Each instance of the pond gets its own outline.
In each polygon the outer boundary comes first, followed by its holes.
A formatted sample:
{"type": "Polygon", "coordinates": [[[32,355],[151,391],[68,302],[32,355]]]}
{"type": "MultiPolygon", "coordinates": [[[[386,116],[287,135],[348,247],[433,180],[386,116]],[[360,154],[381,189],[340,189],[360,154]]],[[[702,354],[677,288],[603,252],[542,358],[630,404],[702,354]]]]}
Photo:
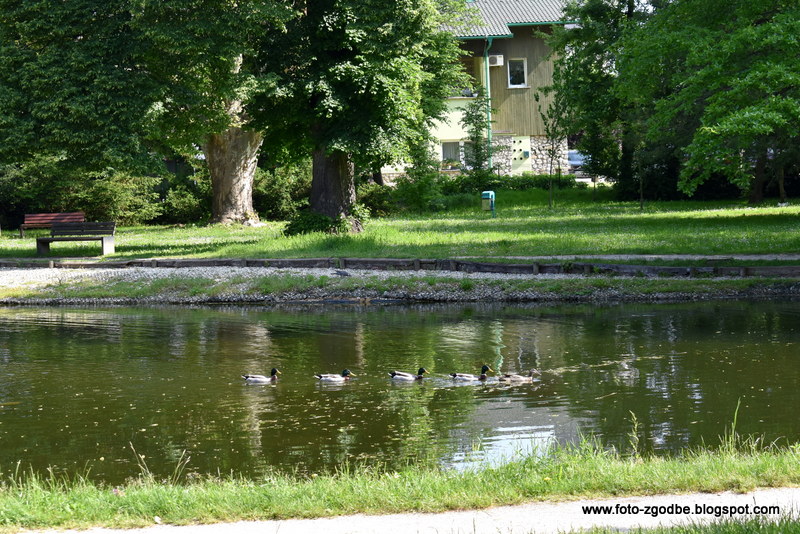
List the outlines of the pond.
{"type": "Polygon", "coordinates": [[[608,446],[627,448],[635,416],[641,447],[659,453],[717,441],[731,424],[739,402],[737,431],[782,441],[800,441],[800,307],[797,302],[734,302],[650,305],[564,306],[507,305],[323,306],[192,308],[0,308],[0,472],[6,475],[16,470],[78,474],[114,485],[146,469],[160,477],[169,476],[186,457],[186,473],[259,476],[272,469],[303,473],[326,472],[346,464],[368,464],[390,469],[421,461],[463,469],[483,462],[498,463],[553,443],[566,444],[592,435],[608,446]],[[448,372],[477,373],[484,362],[501,372],[542,371],[535,383],[507,386],[493,378],[478,384],[454,384],[448,372]],[[423,382],[396,384],[389,378],[388,370],[415,371],[422,365],[431,372],[423,382]],[[283,371],[277,384],[246,385],[240,374],[268,374],[273,365],[283,371]],[[357,376],[344,385],[321,384],[313,374],[339,372],[346,367],[357,376]]]}

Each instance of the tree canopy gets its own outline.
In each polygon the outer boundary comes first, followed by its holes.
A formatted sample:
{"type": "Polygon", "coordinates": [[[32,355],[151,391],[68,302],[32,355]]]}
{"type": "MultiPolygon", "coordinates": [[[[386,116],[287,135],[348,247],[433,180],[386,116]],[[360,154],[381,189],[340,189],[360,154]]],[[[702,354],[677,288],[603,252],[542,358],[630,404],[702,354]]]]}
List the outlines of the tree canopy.
{"type": "Polygon", "coordinates": [[[352,181],[349,162],[370,163],[399,158],[408,143],[419,137],[423,126],[443,111],[443,101],[459,77],[457,40],[440,29],[445,16],[461,4],[455,0],[403,0],[395,2],[372,0],[246,0],[230,3],[207,0],[111,0],[100,4],[83,0],[0,0],[0,136],[0,161],[19,163],[43,153],[62,154],[64,160],[88,168],[127,166],[167,149],[186,154],[203,150],[214,189],[214,220],[223,221],[252,219],[251,190],[258,154],[266,137],[268,150],[316,151],[320,162],[332,161],[334,173],[319,173],[322,199],[330,202],[330,214],[348,214],[352,199],[351,186],[341,181],[342,171],[352,181]]]}
{"type": "Polygon", "coordinates": [[[751,201],[759,201],[768,173],[781,181],[787,171],[797,172],[800,99],[796,59],[800,54],[800,5],[791,0],[737,0],[726,3],[724,10],[712,0],[687,0],[653,1],[636,9],[638,14],[620,26],[621,5],[603,0],[590,0],[570,7],[578,23],[577,29],[565,29],[553,42],[565,54],[557,62],[560,75],[558,86],[571,99],[578,117],[572,128],[585,134],[579,147],[588,152],[597,171],[617,178],[619,174],[614,146],[624,146],[626,127],[632,141],[634,167],[641,177],[649,171],[689,195],[709,180],[721,178],[751,193],[751,201]],[[588,37],[595,34],[612,35],[602,53],[588,37]],[[598,146],[591,125],[592,121],[610,140],[605,146],[598,146]],[[601,19],[597,13],[614,13],[616,18],[601,19]],[[603,119],[604,110],[613,110],[608,116],[620,122],[603,119]],[[594,104],[588,97],[596,94],[594,104]]]}
{"type": "Polygon", "coordinates": [[[457,61],[460,54],[456,39],[441,30],[445,15],[459,9],[458,2],[423,0],[384,1],[380,0],[308,0],[299,6],[300,14],[286,24],[286,32],[266,32],[261,35],[257,63],[276,77],[278,90],[257,100],[252,111],[257,125],[266,133],[268,146],[288,143],[305,148],[315,153],[311,208],[330,217],[348,216],[354,197],[352,182],[353,163],[368,169],[407,155],[408,146],[423,137],[425,128],[445,111],[445,99],[464,78],[457,61]]]}

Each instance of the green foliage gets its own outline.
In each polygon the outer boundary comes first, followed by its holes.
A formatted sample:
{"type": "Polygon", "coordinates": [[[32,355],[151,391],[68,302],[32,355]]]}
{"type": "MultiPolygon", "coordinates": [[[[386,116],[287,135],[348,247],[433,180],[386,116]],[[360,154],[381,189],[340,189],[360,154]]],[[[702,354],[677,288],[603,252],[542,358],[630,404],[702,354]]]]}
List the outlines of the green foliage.
{"type": "Polygon", "coordinates": [[[408,144],[419,137],[424,125],[444,112],[446,98],[464,76],[456,61],[460,54],[457,40],[450,34],[441,31],[445,11],[457,9],[458,1],[412,0],[400,3],[375,0],[325,0],[310,4],[285,25],[285,31],[265,31],[258,38],[258,64],[276,77],[280,90],[257,100],[257,106],[249,110],[259,126],[264,125],[267,146],[290,143],[296,147],[322,147],[329,153],[337,152],[352,153],[358,166],[371,168],[374,162],[400,158],[406,155],[408,144]]]}
{"type": "Polygon", "coordinates": [[[162,207],[158,201],[158,195],[155,190],[155,186],[161,182],[161,176],[136,176],[123,172],[106,171],[90,174],[86,186],[71,192],[70,197],[75,205],[83,206],[88,218],[96,220],[116,221],[123,224],[136,224],[153,220],[160,215],[162,207]]]}
{"type": "Polygon", "coordinates": [[[288,236],[292,236],[310,233],[319,232],[334,234],[341,234],[349,232],[351,227],[351,222],[346,218],[342,217],[335,219],[311,210],[306,209],[301,211],[292,219],[289,222],[284,230],[284,235],[288,236]]]}
{"type": "Polygon", "coordinates": [[[400,208],[416,212],[431,211],[436,211],[444,207],[443,194],[443,186],[446,180],[440,170],[440,163],[433,153],[431,147],[430,137],[426,135],[420,138],[410,146],[410,152],[411,164],[404,174],[396,179],[392,196],[393,200],[400,208]]]}
{"type": "Polygon", "coordinates": [[[98,171],[81,170],[66,164],[66,157],[38,156],[23,164],[0,167],[0,207],[14,223],[20,223],[24,213],[76,211],[85,211],[88,220],[107,220],[128,224],[154,220],[160,213],[162,208],[154,187],[161,182],[161,176],[141,176],[109,169],[98,171]]]}
{"type": "Polygon", "coordinates": [[[650,198],[678,198],[684,194],[730,196],[732,191],[726,181],[758,200],[770,177],[778,183],[780,197],[785,200],[784,179],[796,180],[800,155],[800,78],[793,62],[800,52],[800,5],[782,0],[733,1],[721,11],[713,0],[678,0],[641,3],[637,0],[589,0],[567,5],[567,18],[580,22],[576,27],[556,28],[550,42],[556,52],[554,91],[566,97],[572,117],[567,121],[581,151],[591,156],[587,171],[617,179],[617,190],[628,199],[640,191],[650,198]],[[638,174],[626,179],[626,169],[638,174]]]}
{"type": "Polygon", "coordinates": [[[439,211],[443,209],[445,205],[442,186],[444,178],[437,172],[413,175],[404,175],[397,178],[394,191],[392,196],[401,208],[414,212],[439,211]]]}
{"type": "Polygon", "coordinates": [[[164,209],[158,222],[171,223],[187,223],[206,222],[211,218],[211,202],[212,196],[210,179],[207,168],[203,167],[195,170],[189,167],[185,168],[179,166],[176,173],[169,173],[161,186],[164,209]]]}
{"type": "MultiPolygon", "coordinates": [[[[800,75],[793,60],[800,54],[800,6],[780,0],[764,0],[760,2],[735,1],[729,4],[725,15],[710,16],[710,3],[703,0],[692,0],[673,4],[660,11],[647,27],[636,34],[640,47],[667,42],[672,43],[678,64],[668,94],[655,95],[654,114],[647,121],[649,138],[661,140],[663,129],[689,122],[693,127],[682,140],[681,148],[688,155],[681,171],[680,189],[691,195],[701,183],[720,173],[745,191],[750,187],[756,173],[758,160],[772,160],[774,170],[783,169],[798,159],[800,135],[800,75]]],[[[647,75],[654,69],[642,59],[633,58],[631,72],[647,75]]]]}
{"type": "Polygon", "coordinates": [[[145,134],[145,115],[158,93],[146,69],[138,58],[142,44],[132,32],[129,3],[113,0],[96,3],[79,0],[66,1],[36,0],[25,2],[2,0],[0,6],[0,110],[0,162],[21,164],[44,154],[55,154],[74,165],[90,171],[104,171],[107,167],[120,168],[152,161],[151,154],[143,142],[145,134]]]}
{"type": "Polygon", "coordinates": [[[586,171],[622,182],[623,189],[633,187],[631,174],[632,163],[624,154],[632,142],[630,138],[631,110],[616,92],[618,54],[623,33],[627,27],[646,17],[647,10],[643,9],[638,0],[588,0],[580,2],[573,0],[568,2],[564,12],[566,20],[578,21],[578,24],[562,27],[556,26],[548,41],[554,52],[554,76],[553,89],[563,100],[564,108],[570,112],[561,116],[564,120],[563,128],[577,140],[577,149],[590,156],[586,171]]]}
{"type": "Polygon", "coordinates": [[[361,185],[357,189],[357,197],[362,205],[368,209],[372,216],[381,217],[389,215],[396,208],[393,199],[393,193],[394,189],[389,186],[369,182],[361,185]]]}
{"type": "Polygon", "coordinates": [[[297,216],[299,210],[307,206],[311,187],[311,159],[304,159],[294,163],[290,163],[267,170],[258,169],[256,173],[253,196],[254,207],[261,217],[270,220],[284,220],[291,219],[297,216]]]}
{"type": "Polygon", "coordinates": [[[467,141],[464,146],[464,156],[465,164],[462,170],[463,175],[461,180],[462,188],[465,192],[478,192],[486,189],[493,175],[493,169],[490,163],[492,154],[487,137],[487,132],[490,127],[489,118],[487,114],[490,110],[491,103],[483,87],[479,87],[477,96],[464,107],[461,123],[467,134],[467,141]]]}
{"type": "Polygon", "coordinates": [[[266,132],[266,146],[290,146],[292,150],[315,151],[315,165],[325,162],[328,166],[327,172],[316,172],[316,179],[339,183],[318,185],[314,190],[344,191],[338,198],[322,198],[312,194],[311,208],[330,215],[335,211],[348,214],[353,197],[349,167],[329,160],[346,158],[358,167],[371,169],[385,162],[402,160],[408,155],[410,146],[418,142],[431,121],[444,115],[446,98],[465,76],[457,60],[461,53],[455,36],[441,30],[447,13],[464,9],[457,0],[411,0],[399,3],[376,0],[324,0],[308,4],[286,23],[284,31],[263,31],[259,38],[257,61],[263,71],[275,75],[279,90],[255,100],[256,105],[248,110],[255,125],[266,132]]]}
{"type": "MultiPolygon", "coordinates": [[[[492,174],[480,183],[482,190],[505,190],[524,191],[532,189],[549,189],[551,182],[554,188],[563,189],[579,188],[586,185],[576,181],[574,175],[557,175],[524,173],[520,175],[502,175],[492,174]]],[[[441,187],[446,194],[467,193],[474,194],[478,192],[475,188],[476,184],[469,175],[460,175],[444,181],[441,187]]]]}

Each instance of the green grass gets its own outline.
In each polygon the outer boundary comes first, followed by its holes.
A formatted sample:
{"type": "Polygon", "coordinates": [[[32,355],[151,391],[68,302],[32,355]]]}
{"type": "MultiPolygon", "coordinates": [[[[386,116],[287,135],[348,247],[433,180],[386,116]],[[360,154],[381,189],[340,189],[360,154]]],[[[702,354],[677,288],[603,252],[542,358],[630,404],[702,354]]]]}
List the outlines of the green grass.
{"type": "MultiPolygon", "coordinates": [[[[477,198],[473,206],[442,213],[397,216],[370,220],[360,235],[340,235],[312,234],[288,238],[282,235],[283,223],[270,223],[258,228],[238,226],[141,226],[119,228],[116,253],[103,259],[124,259],[159,257],[182,258],[205,258],[366,257],[443,258],[466,256],[480,257],[621,254],[760,254],[795,253],[800,250],[800,206],[749,208],[742,202],[651,202],[640,212],[637,202],[613,202],[600,193],[601,201],[592,202],[590,191],[574,190],[559,192],[555,207],[548,209],[546,191],[531,190],[523,192],[497,191],[498,216],[494,219],[480,209],[477,198]]],[[[0,257],[31,257],[35,255],[35,231],[23,240],[6,230],[0,244],[0,257]]],[[[94,256],[100,251],[97,243],[53,243],[51,256],[94,256]]]]}
{"type": "MultiPolygon", "coordinates": [[[[628,531],[632,534],[751,534],[755,533],[770,534],[784,534],[800,532],[800,521],[787,518],[772,520],[759,518],[741,521],[729,520],[716,522],[704,525],[695,523],[684,526],[651,528],[645,529],[632,529],[628,531]]],[[[587,532],[591,534],[616,534],[620,531],[607,529],[594,529],[587,532]]]]}
{"type": "Polygon", "coordinates": [[[344,467],[335,473],[303,475],[273,474],[253,481],[234,477],[186,479],[179,464],[169,480],[156,480],[144,467],[139,477],[120,487],[107,487],[80,476],[74,479],[19,473],[0,483],[0,530],[105,526],[128,527],[152,524],[156,516],[166,523],[179,524],[264,519],[318,517],[357,513],[433,512],[544,500],[692,492],[745,491],[760,487],[774,487],[800,484],[800,446],[762,448],[757,440],[748,440],[710,450],[695,450],[673,457],[662,458],[633,455],[624,456],[589,442],[573,447],[559,448],[503,466],[459,472],[428,466],[411,466],[401,471],[388,471],[373,467],[344,467]]]}

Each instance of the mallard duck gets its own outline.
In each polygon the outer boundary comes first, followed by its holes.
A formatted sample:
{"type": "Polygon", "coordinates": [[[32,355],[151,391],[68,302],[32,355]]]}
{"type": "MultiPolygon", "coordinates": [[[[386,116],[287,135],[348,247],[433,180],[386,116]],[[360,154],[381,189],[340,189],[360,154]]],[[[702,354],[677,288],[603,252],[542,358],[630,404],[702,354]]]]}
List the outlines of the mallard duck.
{"type": "Polygon", "coordinates": [[[499,376],[499,381],[504,382],[532,382],[534,376],[538,376],[541,375],[540,371],[536,369],[531,369],[527,375],[513,374],[504,374],[499,376]]]}
{"type": "Polygon", "coordinates": [[[316,374],[315,377],[323,382],[343,382],[349,380],[351,376],[355,376],[349,369],[345,369],[339,374],[316,374]]]}
{"type": "Polygon", "coordinates": [[[461,381],[483,381],[487,379],[487,371],[495,372],[487,365],[483,365],[481,369],[481,373],[479,376],[471,374],[461,373],[451,373],[450,375],[454,380],[461,381]]]}
{"type": "Polygon", "coordinates": [[[393,380],[404,381],[411,381],[422,380],[424,374],[429,373],[425,368],[421,367],[416,375],[409,373],[397,371],[391,371],[389,374],[393,380]]]}
{"type": "Polygon", "coordinates": [[[276,368],[272,368],[271,373],[269,377],[262,375],[250,375],[252,374],[242,375],[242,377],[246,383],[258,384],[263,383],[273,383],[277,381],[277,375],[282,373],[276,368]]]}

